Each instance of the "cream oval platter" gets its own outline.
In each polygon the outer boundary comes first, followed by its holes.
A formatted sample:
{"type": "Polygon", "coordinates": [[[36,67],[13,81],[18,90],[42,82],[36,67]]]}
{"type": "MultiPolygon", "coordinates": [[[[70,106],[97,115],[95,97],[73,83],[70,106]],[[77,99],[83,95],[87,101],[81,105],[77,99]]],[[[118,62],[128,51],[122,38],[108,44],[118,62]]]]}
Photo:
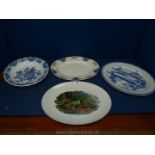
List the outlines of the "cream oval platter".
{"type": "Polygon", "coordinates": [[[69,80],[83,80],[88,79],[94,76],[98,73],[100,68],[98,64],[92,59],[87,58],[85,57],[74,56],[70,57],[67,57],[60,59],[57,60],[52,63],[51,67],[50,67],[53,74],[58,77],[62,79],[69,80]]]}

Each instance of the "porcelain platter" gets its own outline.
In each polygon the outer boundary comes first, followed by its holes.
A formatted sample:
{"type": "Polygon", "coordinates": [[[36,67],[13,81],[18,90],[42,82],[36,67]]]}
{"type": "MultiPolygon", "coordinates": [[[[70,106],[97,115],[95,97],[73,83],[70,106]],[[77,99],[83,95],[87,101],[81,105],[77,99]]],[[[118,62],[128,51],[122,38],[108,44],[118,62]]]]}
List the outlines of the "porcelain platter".
{"type": "Polygon", "coordinates": [[[148,72],[143,69],[139,67],[128,63],[118,62],[111,62],[113,63],[109,63],[104,66],[103,67],[101,72],[102,76],[105,80],[107,82],[113,87],[120,91],[133,95],[139,96],[143,96],[148,95],[154,92],[155,90],[155,83],[154,79],[148,72]]]}
{"type": "Polygon", "coordinates": [[[94,60],[84,57],[74,56],[72,57],[68,57],[60,59],[57,60],[52,63],[51,68],[52,73],[56,76],[62,79],[69,80],[81,80],[88,79],[96,75],[99,71],[99,66],[94,60]]]}
{"type": "Polygon", "coordinates": [[[82,125],[92,123],[97,121],[101,119],[107,115],[111,108],[111,99],[107,92],[103,89],[98,86],[97,85],[86,82],[76,81],[72,81],[74,82],[65,82],[57,85],[49,89],[44,95],[42,99],[41,105],[43,110],[47,116],[48,116],[54,120],[65,124],[76,125],[82,125]]]}

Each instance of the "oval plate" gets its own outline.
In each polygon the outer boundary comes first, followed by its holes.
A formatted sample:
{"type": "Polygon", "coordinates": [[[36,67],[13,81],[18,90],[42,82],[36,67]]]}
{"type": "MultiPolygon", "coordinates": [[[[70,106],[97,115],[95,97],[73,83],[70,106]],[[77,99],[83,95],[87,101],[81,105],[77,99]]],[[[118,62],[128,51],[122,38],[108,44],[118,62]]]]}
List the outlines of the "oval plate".
{"type": "Polygon", "coordinates": [[[60,59],[57,60],[52,63],[51,68],[52,73],[56,76],[62,79],[69,80],[83,80],[88,79],[96,75],[99,71],[99,65],[94,60],[84,57],[74,56],[72,57],[68,57],[60,59]]]}
{"type": "Polygon", "coordinates": [[[97,121],[101,119],[107,115],[111,108],[111,99],[107,92],[103,89],[96,85],[86,82],[74,81],[72,82],[67,82],[59,84],[49,89],[44,95],[42,99],[41,105],[44,112],[51,118],[57,121],[65,124],[76,125],[82,125],[92,123],[97,121]]]}
{"type": "Polygon", "coordinates": [[[3,73],[4,78],[6,82],[14,86],[23,87],[32,85],[37,83],[43,80],[47,75],[49,71],[49,68],[47,63],[43,60],[39,58],[33,57],[25,57],[16,60],[9,64],[5,69],[3,73]]]}
{"type": "Polygon", "coordinates": [[[139,96],[145,96],[151,94],[155,91],[155,82],[152,76],[147,72],[141,68],[137,66],[128,63],[118,62],[114,62],[110,63],[106,64],[108,65],[103,66],[101,73],[106,82],[107,82],[113,87],[120,91],[124,92],[128,94],[139,96]]]}

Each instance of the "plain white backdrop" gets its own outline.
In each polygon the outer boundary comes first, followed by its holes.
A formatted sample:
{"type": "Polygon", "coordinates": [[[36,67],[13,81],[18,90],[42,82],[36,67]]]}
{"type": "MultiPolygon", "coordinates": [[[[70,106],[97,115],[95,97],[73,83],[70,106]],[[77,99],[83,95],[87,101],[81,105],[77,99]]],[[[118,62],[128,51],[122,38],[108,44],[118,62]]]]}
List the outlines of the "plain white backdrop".
{"type": "Polygon", "coordinates": [[[128,18],[129,19],[137,19],[150,18],[154,18],[155,16],[154,6],[155,1],[153,0],[0,0],[0,18],[19,18],[17,19],[24,18],[33,18],[38,19],[42,18],[55,19],[89,19],[109,19],[109,18],[113,19],[117,19],[119,18],[124,19],[128,18]]]}
{"type": "Polygon", "coordinates": [[[0,151],[2,155],[60,155],[105,155],[103,154],[110,155],[112,154],[117,155],[153,155],[155,154],[154,147],[154,136],[104,136],[100,135],[96,136],[88,136],[84,135],[80,136],[73,135],[75,136],[66,135],[68,136],[61,136],[63,135],[57,136],[51,135],[33,136],[26,135],[24,136],[0,136],[0,151]]]}

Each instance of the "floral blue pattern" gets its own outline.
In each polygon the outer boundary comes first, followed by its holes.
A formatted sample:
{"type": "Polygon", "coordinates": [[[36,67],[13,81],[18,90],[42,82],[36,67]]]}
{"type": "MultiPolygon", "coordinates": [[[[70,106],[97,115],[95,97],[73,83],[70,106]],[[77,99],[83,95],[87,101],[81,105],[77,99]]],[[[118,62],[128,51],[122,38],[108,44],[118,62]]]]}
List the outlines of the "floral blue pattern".
{"type": "Polygon", "coordinates": [[[30,61],[34,61],[36,59],[33,57],[28,57],[27,59],[30,61]]]}
{"type": "Polygon", "coordinates": [[[146,82],[142,76],[136,71],[134,72],[130,72],[130,73],[126,71],[126,70],[119,66],[120,67],[116,68],[112,67],[112,70],[108,71],[109,75],[109,79],[110,79],[112,83],[116,84],[120,84],[121,86],[122,87],[128,90],[132,90],[133,91],[141,89],[144,89],[145,88],[147,83],[146,82]]]}
{"type": "Polygon", "coordinates": [[[43,68],[46,69],[48,69],[48,65],[45,61],[43,64],[43,68]]]}
{"type": "Polygon", "coordinates": [[[15,80],[16,79],[18,80],[15,82],[24,83],[28,83],[33,81],[37,79],[38,79],[39,76],[41,76],[41,72],[34,67],[31,68],[27,67],[24,69],[16,72],[15,80]]]}
{"type": "Polygon", "coordinates": [[[95,71],[93,72],[98,73],[99,72],[99,68],[93,70],[95,71]]]}
{"type": "Polygon", "coordinates": [[[49,71],[49,67],[47,63],[43,60],[35,57],[26,57],[14,61],[10,64],[7,67],[4,72],[4,77],[5,81],[12,85],[23,87],[24,86],[28,86],[39,82],[45,78],[49,71]],[[24,61],[27,64],[32,64],[30,65],[26,65],[26,67],[24,61]],[[23,66],[19,68],[18,69],[18,65],[23,66]],[[23,64],[24,63],[24,66],[23,64]],[[13,73],[14,72],[16,73],[13,73]]]}
{"type": "Polygon", "coordinates": [[[83,57],[84,62],[85,61],[88,61],[89,59],[85,57],[83,57]]]}

